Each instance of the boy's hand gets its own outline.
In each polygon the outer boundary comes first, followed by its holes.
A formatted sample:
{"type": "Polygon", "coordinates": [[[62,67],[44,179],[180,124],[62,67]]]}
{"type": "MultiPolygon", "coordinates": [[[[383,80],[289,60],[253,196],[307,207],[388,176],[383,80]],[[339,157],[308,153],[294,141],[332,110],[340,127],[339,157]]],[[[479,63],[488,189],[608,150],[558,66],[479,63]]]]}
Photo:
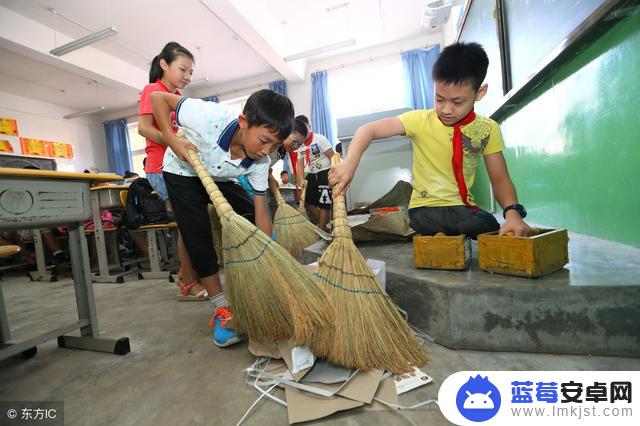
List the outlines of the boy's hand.
{"type": "Polygon", "coordinates": [[[350,183],[355,173],[358,164],[354,164],[347,159],[346,159],[338,164],[332,166],[328,175],[329,184],[332,188],[334,194],[339,194],[344,192],[350,183]]]}
{"type": "Polygon", "coordinates": [[[171,145],[171,148],[178,158],[189,163],[191,167],[195,169],[195,165],[189,154],[189,151],[193,151],[198,152],[198,148],[188,140],[184,138],[180,138],[176,137],[176,138],[171,145]]]}
{"type": "Polygon", "coordinates": [[[504,235],[512,231],[514,236],[528,236],[530,231],[530,227],[520,216],[517,212],[513,211],[508,211],[505,222],[501,226],[499,231],[499,235],[504,235]]]}

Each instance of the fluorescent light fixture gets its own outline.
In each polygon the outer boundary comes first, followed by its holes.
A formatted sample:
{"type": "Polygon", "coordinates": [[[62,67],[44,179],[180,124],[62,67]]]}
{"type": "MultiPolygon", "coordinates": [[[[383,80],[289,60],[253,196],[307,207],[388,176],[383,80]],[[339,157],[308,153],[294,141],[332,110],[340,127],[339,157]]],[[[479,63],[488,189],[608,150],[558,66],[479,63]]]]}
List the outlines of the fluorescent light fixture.
{"type": "Polygon", "coordinates": [[[67,115],[66,115],[62,118],[66,119],[71,119],[82,116],[100,112],[105,110],[105,106],[101,106],[99,107],[91,110],[83,111],[67,115]]]}
{"type": "Polygon", "coordinates": [[[81,38],[58,47],[50,51],[51,54],[55,56],[61,56],[89,45],[106,38],[111,36],[117,34],[117,29],[112,26],[97,32],[93,33],[81,38]]]}
{"type": "Polygon", "coordinates": [[[356,44],[356,40],[352,38],[344,41],[320,47],[288,56],[287,56],[282,59],[286,62],[288,62],[323,53],[334,50],[340,49],[346,47],[352,46],[356,44]]]}

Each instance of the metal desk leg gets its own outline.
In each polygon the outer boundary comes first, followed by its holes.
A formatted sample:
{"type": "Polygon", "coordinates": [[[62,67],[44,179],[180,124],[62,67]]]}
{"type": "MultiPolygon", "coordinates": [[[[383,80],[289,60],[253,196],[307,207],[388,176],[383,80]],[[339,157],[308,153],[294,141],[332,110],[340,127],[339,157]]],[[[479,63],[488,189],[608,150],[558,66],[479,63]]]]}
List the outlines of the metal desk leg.
{"type": "MultiPolygon", "coordinates": [[[[10,341],[10,330],[2,291],[2,287],[0,284],[0,353],[2,350],[6,351],[15,349],[14,345],[10,341]]],[[[31,358],[37,354],[37,346],[33,346],[25,345],[25,347],[13,352],[14,355],[21,352],[24,358],[31,358]]]]}
{"type": "Polygon", "coordinates": [[[8,322],[2,289],[2,285],[0,283],[0,347],[5,346],[10,340],[10,330],[8,322]]]}
{"type": "Polygon", "coordinates": [[[45,255],[41,231],[40,229],[33,229],[33,235],[36,258],[37,271],[33,271],[29,273],[29,276],[32,281],[40,281],[53,282],[57,281],[57,276],[53,274],[48,273],[46,267],[45,255]]]}
{"type": "Polygon", "coordinates": [[[63,335],[58,337],[58,346],[64,348],[72,348],[108,352],[122,355],[130,352],[129,338],[125,337],[116,340],[98,337],[99,331],[89,263],[88,248],[81,223],[69,227],[69,245],[79,321],[84,324],[80,329],[82,337],[63,335]]]}
{"type": "Polygon", "coordinates": [[[100,283],[123,283],[124,281],[123,276],[109,276],[109,269],[107,253],[105,237],[101,219],[98,191],[91,191],[90,197],[91,199],[91,208],[94,225],[94,236],[96,244],[96,250],[98,261],[99,275],[93,275],[93,282],[100,283]]]}
{"type": "Polygon", "coordinates": [[[139,279],[161,279],[170,277],[170,271],[162,271],[160,263],[160,257],[158,251],[158,244],[156,230],[146,230],[148,249],[148,256],[151,268],[151,272],[142,272],[138,274],[139,279]]]}

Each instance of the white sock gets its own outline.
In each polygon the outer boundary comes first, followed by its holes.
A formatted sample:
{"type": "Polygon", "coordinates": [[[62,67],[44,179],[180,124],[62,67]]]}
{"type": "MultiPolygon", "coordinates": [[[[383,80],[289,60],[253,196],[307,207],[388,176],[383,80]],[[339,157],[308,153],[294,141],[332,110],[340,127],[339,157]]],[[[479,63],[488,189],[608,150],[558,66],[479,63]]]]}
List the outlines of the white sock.
{"type": "Polygon", "coordinates": [[[221,292],[217,294],[208,298],[214,310],[216,310],[221,307],[227,307],[230,305],[229,304],[224,293],[225,292],[221,292]]]}

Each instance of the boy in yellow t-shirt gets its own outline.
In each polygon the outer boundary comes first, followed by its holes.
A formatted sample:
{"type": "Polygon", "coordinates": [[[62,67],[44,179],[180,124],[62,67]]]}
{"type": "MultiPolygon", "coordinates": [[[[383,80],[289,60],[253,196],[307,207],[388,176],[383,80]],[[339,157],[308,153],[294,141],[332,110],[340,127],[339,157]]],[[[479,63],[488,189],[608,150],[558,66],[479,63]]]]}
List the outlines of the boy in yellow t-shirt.
{"type": "Polygon", "coordinates": [[[510,231],[519,236],[528,234],[529,227],[523,220],[527,212],[518,201],[515,188],[510,178],[502,152],[504,145],[498,124],[489,118],[477,116],[473,110],[475,102],[481,100],[487,92],[487,84],[482,84],[486,75],[489,61],[483,48],[478,43],[456,43],[445,48],[437,59],[432,72],[435,85],[435,109],[411,111],[396,117],[388,118],[365,124],[357,130],[349,147],[348,154],[342,163],[332,167],[328,177],[335,193],[339,193],[347,187],[354,175],[362,154],[372,140],[401,135],[411,138],[413,143],[413,190],[409,207],[409,212],[412,228],[421,234],[430,235],[440,232],[450,235],[465,234],[474,239],[481,233],[500,230],[500,235],[510,231]],[[478,163],[481,155],[484,159],[496,199],[503,208],[504,223],[500,226],[492,214],[478,208],[474,203],[473,196],[468,190],[473,184],[478,163]]]}

